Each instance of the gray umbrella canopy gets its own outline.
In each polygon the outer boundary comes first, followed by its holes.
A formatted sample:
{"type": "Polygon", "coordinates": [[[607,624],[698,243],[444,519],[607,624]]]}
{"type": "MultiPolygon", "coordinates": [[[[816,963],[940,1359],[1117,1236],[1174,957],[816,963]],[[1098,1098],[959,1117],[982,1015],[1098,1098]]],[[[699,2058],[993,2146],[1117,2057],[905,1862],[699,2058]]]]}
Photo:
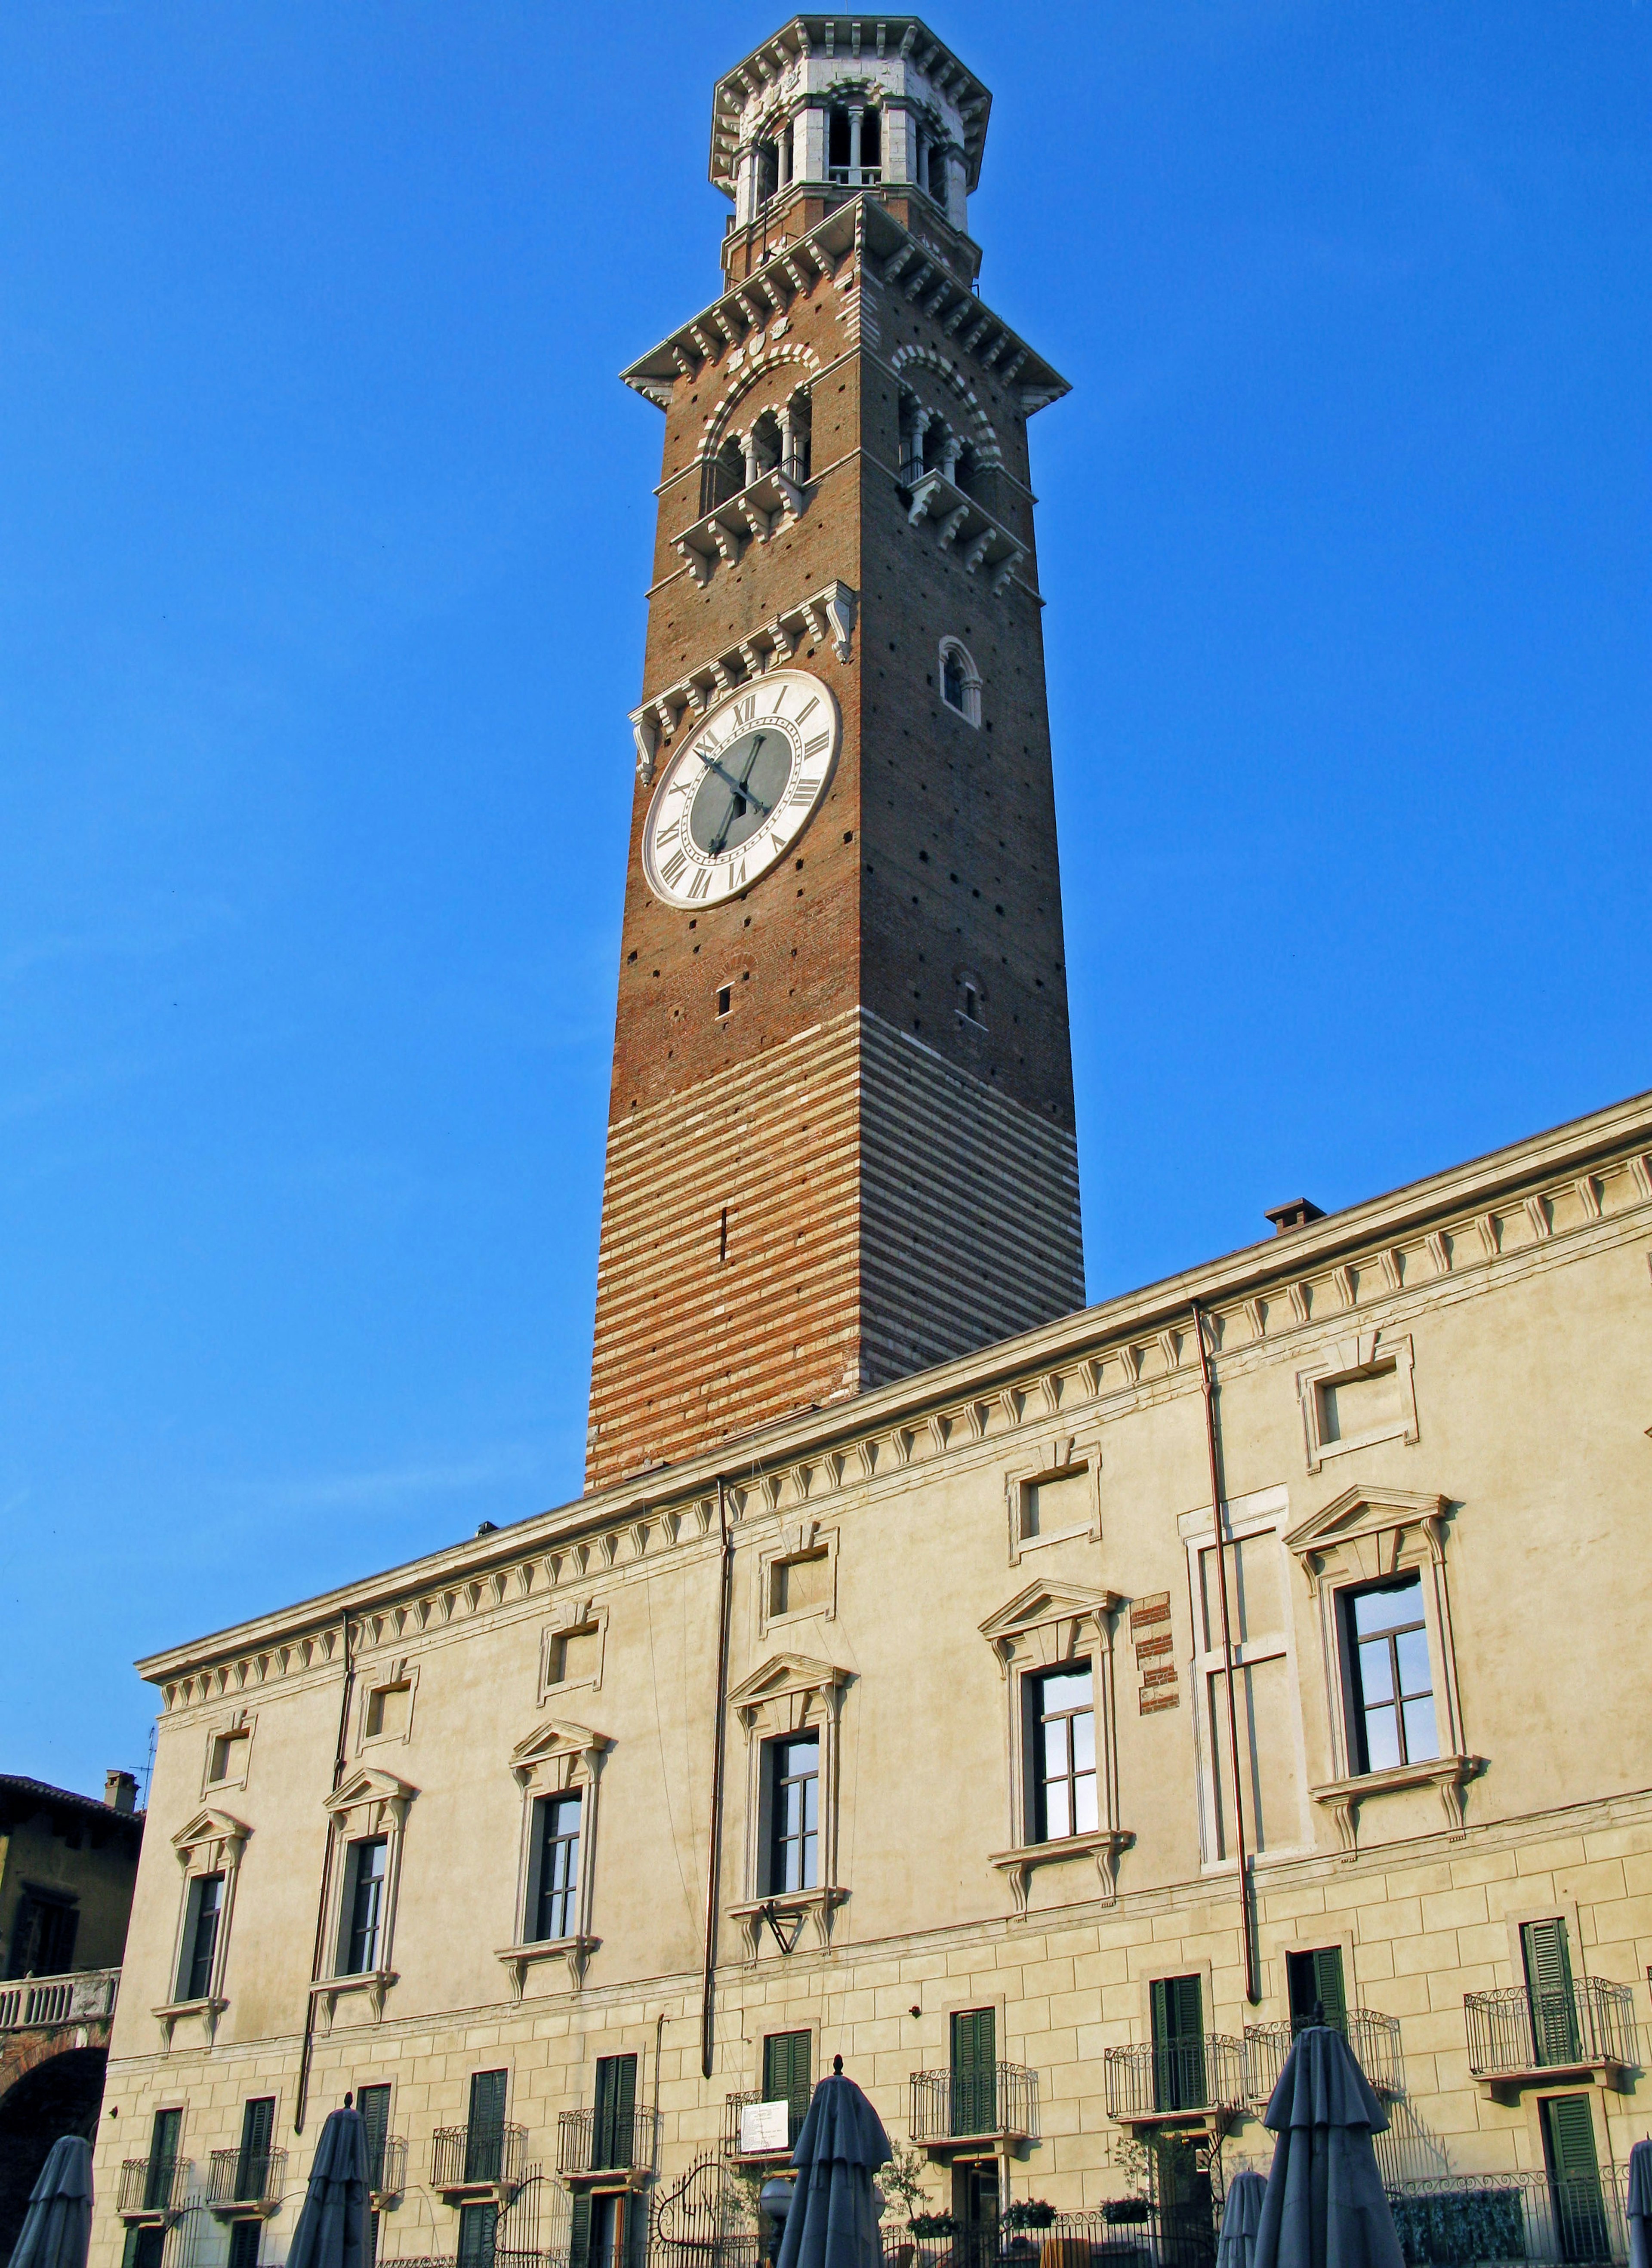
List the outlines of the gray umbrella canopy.
{"type": "Polygon", "coordinates": [[[1339,2031],[1316,2024],[1298,2034],[1263,2118],[1278,2137],[1254,2247],[1253,2268],[1403,2268],[1403,2256],[1375,2161],[1371,2135],[1386,2129],[1390,2121],[1339,2031]]]}
{"type": "Polygon", "coordinates": [[[1634,2143],[1630,2153],[1627,2191],[1629,2268],[1652,2268],[1652,2139],[1634,2143]]]}
{"type": "Polygon", "coordinates": [[[1215,2268],[1254,2268],[1255,2248],[1267,2184],[1262,2175],[1247,2169],[1235,2174],[1228,2189],[1222,2213],[1215,2268]]]}
{"type": "Polygon", "coordinates": [[[792,2155],[800,2173],[780,2246],[778,2268],[881,2268],[881,2243],[872,2176],[890,2156],[887,2136],[871,2103],[854,2082],[841,2075],[841,2058],[834,2059],[834,2074],[818,2083],[792,2155]]]}
{"type": "Polygon", "coordinates": [[[319,2137],[304,2201],[288,2254],[287,2268],[367,2268],[368,2204],[366,2143],[364,2122],[358,2112],[346,2106],[328,2115],[319,2137]]]}
{"type": "Polygon", "coordinates": [[[89,2248],[92,2201],[91,2145],[77,2136],[65,2136],[54,2144],[33,2190],[24,2224],[11,2257],[13,2268],[85,2268],[89,2248]]]}

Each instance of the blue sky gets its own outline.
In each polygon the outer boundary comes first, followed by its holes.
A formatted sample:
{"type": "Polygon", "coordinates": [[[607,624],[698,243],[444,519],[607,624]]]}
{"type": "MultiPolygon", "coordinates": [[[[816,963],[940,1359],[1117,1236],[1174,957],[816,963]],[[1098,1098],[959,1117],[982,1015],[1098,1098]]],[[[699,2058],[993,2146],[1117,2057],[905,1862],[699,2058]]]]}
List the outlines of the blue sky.
{"type": "MultiPolygon", "coordinates": [[[[151,1707],[131,1658],[579,1492],[629,770],[660,420],[614,372],[714,293],[724,203],[704,179],[712,79],[781,18],[764,7],[387,0],[14,0],[0,18],[0,1765],[85,1788],[144,1754],[151,1707]]],[[[974,223],[986,298],[1073,381],[1034,429],[1092,1299],[1251,1241],[1283,1197],[1345,1204],[1652,1085],[1647,922],[1652,9],[1631,0],[1112,0],[1014,11],[968,0],[930,18],[996,96],[974,223]]]]}

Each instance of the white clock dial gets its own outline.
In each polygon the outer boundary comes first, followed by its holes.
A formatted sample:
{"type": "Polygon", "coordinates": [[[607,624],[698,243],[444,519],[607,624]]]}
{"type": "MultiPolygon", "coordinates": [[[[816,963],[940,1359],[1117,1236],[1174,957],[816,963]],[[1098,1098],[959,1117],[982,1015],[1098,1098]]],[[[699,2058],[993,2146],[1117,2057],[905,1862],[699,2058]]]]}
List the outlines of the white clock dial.
{"type": "Polygon", "coordinates": [[[806,671],[780,668],[741,688],[712,708],[677,749],[660,782],[644,827],[643,856],[649,883],[661,901],[685,909],[718,903],[747,888],[783,857],[805,828],[830,780],[841,737],[837,703],[827,685],[806,671]]]}

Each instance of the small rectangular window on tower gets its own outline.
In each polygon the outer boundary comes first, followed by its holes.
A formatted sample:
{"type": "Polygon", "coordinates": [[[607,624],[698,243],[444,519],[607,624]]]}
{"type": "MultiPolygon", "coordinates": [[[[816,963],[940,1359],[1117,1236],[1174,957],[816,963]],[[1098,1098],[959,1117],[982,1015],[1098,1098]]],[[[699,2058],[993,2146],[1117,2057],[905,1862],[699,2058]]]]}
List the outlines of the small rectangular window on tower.
{"type": "Polygon", "coordinates": [[[725,985],[719,988],[716,996],[716,1013],[719,1018],[726,1017],[730,1012],[732,1005],[732,986],[725,985]]]}

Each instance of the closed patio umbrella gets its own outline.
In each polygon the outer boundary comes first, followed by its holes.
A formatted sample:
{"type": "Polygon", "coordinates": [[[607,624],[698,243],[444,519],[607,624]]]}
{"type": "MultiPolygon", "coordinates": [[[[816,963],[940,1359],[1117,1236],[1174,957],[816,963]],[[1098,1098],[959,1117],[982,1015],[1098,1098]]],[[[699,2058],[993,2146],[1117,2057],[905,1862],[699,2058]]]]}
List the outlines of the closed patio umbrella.
{"type": "Polygon", "coordinates": [[[1255,2241],[1260,2226],[1262,2209],[1267,2185],[1262,2175],[1246,2168],[1235,2174],[1226,2192],[1216,2258],[1216,2268],[1254,2268],[1255,2241]]]}
{"type": "Polygon", "coordinates": [[[881,2242],[872,2176],[890,2157],[888,2138],[870,2102],[853,2081],[842,2075],[842,2057],[834,2057],[833,2074],[818,2083],[792,2154],[799,2174],[779,2251],[778,2268],[881,2268],[881,2242]]]}
{"type": "Polygon", "coordinates": [[[1627,2198],[1629,2268],[1652,2268],[1652,2140],[1642,2140],[1633,2145],[1629,2159],[1627,2198]]]}
{"type": "Polygon", "coordinates": [[[1387,2129],[1389,2119],[1339,2031],[1317,2023],[1299,2032],[1263,2117],[1278,2139],[1254,2246],[1253,2268],[1403,2268],[1403,2255],[1375,2161],[1371,2135],[1387,2129]]]}
{"type": "Polygon", "coordinates": [[[287,2268],[367,2268],[368,2170],[365,2126],[361,2115],[348,2105],[328,2115],[319,2136],[304,2200],[287,2257],[287,2268]]]}
{"type": "Polygon", "coordinates": [[[93,2193],[90,2144],[80,2137],[64,2136],[53,2145],[33,2190],[24,2223],[11,2257],[12,2268],[85,2268],[89,2247],[93,2193]]]}

